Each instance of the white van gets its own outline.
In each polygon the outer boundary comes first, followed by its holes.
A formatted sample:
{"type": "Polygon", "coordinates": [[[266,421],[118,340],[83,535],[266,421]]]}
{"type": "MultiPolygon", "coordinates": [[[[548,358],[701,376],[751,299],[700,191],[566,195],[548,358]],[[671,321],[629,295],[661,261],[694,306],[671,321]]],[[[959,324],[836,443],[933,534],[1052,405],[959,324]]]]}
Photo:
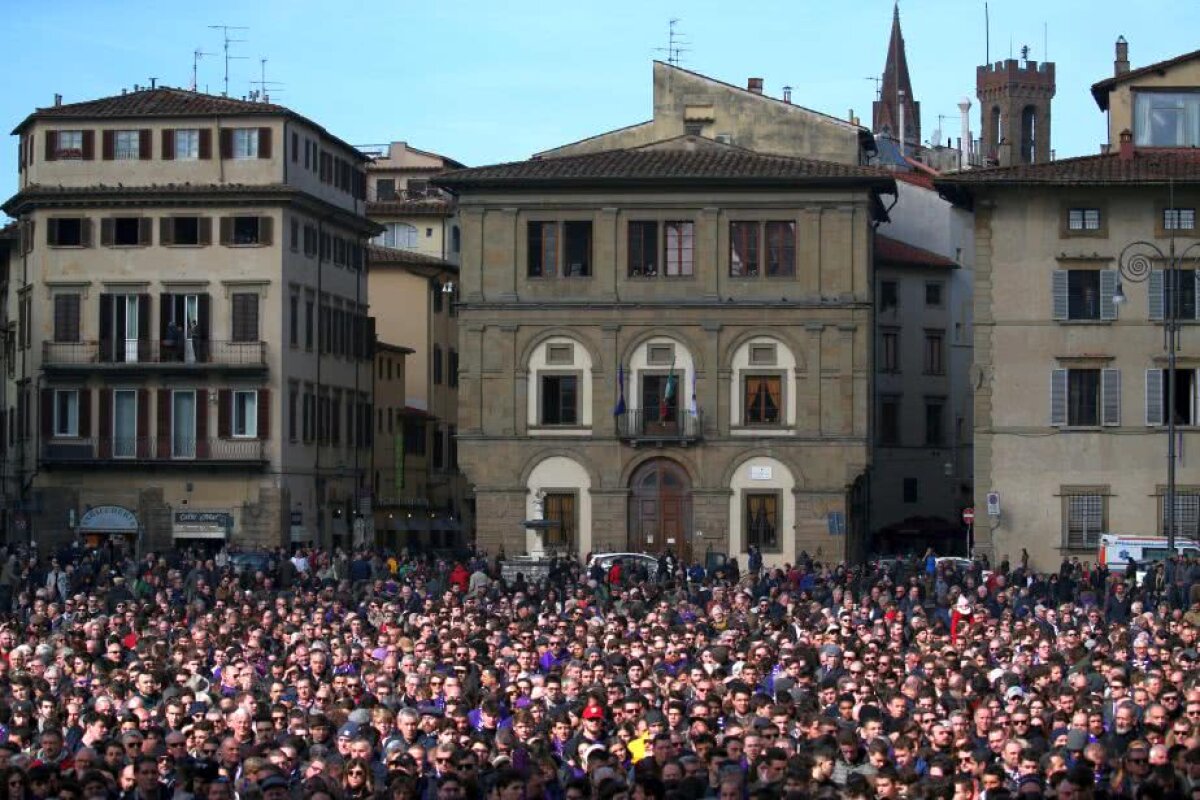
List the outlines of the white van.
{"type": "MultiPolygon", "coordinates": [[[[1105,565],[1111,572],[1122,573],[1127,567],[1130,558],[1138,565],[1137,578],[1140,583],[1149,567],[1158,562],[1166,560],[1169,552],[1167,538],[1163,536],[1144,536],[1125,534],[1105,534],[1100,537],[1099,552],[1097,562],[1105,565]]],[[[1195,541],[1177,537],[1175,543],[1175,554],[1191,557],[1200,556],[1200,546],[1195,541]]]]}

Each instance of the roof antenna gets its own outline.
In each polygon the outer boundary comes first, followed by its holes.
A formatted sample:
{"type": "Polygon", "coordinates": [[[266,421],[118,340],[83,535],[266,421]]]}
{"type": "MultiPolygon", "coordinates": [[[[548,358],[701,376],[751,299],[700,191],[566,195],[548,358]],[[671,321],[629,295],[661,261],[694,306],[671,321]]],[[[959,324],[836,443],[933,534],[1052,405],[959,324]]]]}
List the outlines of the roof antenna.
{"type": "Polygon", "coordinates": [[[247,40],[234,39],[230,38],[230,31],[237,30],[248,30],[249,28],[245,26],[213,25],[209,25],[209,29],[214,29],[221,30],[223,35],[224,65],[225,65],[224,78],[224,87],[223,96],[229,97],[229,63],[231,59],[244,59],[244,56],[230,56],[230,45],[234,43],[243,43],[247,40]]]}
{"type": "Polygon", "coordinates": [[[201,58],[205,56],[210,56],[214,54],[205,52],[198,46],[193,53],[193,63],[191,89],[194,92],[198,91],[198,63],[201,58]]]}
{"type": "Polygon", "coordinates": [[[882,77],[878,76],[867,76],[863,79],[873,82],[875,87],[875,99],[880,100],[882,96],[882,77]]]}
{"type": "Polygon", "coordinates": [[[270,102],[269,98],[272,91],[278,93],[284,90],[271,87],[282,87],[284,84],[274,81],[268,81],[266,78],[266,70],[267,58],[260,58],[260,80],[250,82],[252,86],[258,86],[257,93],[252,93],[256,98],[260,98],[264,102],[270,102]]]}
{"type": "Polygon", "coordinates": [[[681,47],[691,43],[676,31],[676,26],[681,20],[678,18],[673,18],[669,20],[669,27],[668,46],[665,48],[655,48],[655,52],[665,52],[667,55],[667,63],[672,66],[677,67],[681,66],[681,53],[691,52],[691,48],[681,47]]]}

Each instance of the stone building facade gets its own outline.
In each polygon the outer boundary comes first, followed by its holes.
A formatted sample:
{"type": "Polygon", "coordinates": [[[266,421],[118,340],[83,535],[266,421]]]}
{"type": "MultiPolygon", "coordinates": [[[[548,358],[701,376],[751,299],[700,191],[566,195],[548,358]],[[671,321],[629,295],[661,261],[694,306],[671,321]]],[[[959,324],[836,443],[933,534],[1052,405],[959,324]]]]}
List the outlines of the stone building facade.
{"type": "Polygon", "coordinates": [[[864,514],[857,491],[869,459],[872,316],[872,224],[884,215],[877,195],[896,192],[892,178],[874,169],[758,154],[701,138],[686,135],[642,148],[506,164],[451,173],[438,181],[458,195],[463,236],[461,271],[459,456],[477,496],[477,543],[490,553],[533,553],[548,545],[580,554],[610,550],[673,551],[685,558],[701,558],[710,550],[740,555],[757,542],[769,564],[793,561],[801,551],[829,561],[857,555],[864,514]]]}

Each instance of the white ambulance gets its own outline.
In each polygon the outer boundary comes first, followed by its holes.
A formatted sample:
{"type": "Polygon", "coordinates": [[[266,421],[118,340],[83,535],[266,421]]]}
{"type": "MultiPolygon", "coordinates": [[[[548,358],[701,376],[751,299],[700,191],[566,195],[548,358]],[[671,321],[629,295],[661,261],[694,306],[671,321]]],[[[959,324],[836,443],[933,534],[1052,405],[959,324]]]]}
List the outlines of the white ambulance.
{"type": "MultiPolygon", "coordinates": [[[[1146,536],[1127,534],[1105,534],[1100,537],[1099,552],[1097,562],[1104,564],[1112,573],[1123,573],[1131,558],[1137,565],[1137,579],[1140,584],[1147,570],[1156,563],[1167,559],[1169,552],[1167,538],[1163,536],[1146,536]]],[[[1188,557],[1200,557],[1200,544],[1193,540],[1177,537],[1175,543],[1175,553],[1188,557]]]]}

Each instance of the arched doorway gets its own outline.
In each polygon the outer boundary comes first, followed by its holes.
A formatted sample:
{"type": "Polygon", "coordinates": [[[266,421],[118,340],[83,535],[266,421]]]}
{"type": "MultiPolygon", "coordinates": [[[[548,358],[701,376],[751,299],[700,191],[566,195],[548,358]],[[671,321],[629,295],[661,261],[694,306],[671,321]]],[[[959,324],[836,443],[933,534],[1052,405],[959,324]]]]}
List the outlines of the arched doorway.
{"type": "Polygon", "coordinates": [[[629,550],[635,552],[660,553],[670,551],[683,561],[691,555],[689,546],[692,535],[691,481],[686,471],[676,462],[663,458],[655,458],[641,465],[634,474],[630,483],[631,492],[629,510],[629,550]]]}

